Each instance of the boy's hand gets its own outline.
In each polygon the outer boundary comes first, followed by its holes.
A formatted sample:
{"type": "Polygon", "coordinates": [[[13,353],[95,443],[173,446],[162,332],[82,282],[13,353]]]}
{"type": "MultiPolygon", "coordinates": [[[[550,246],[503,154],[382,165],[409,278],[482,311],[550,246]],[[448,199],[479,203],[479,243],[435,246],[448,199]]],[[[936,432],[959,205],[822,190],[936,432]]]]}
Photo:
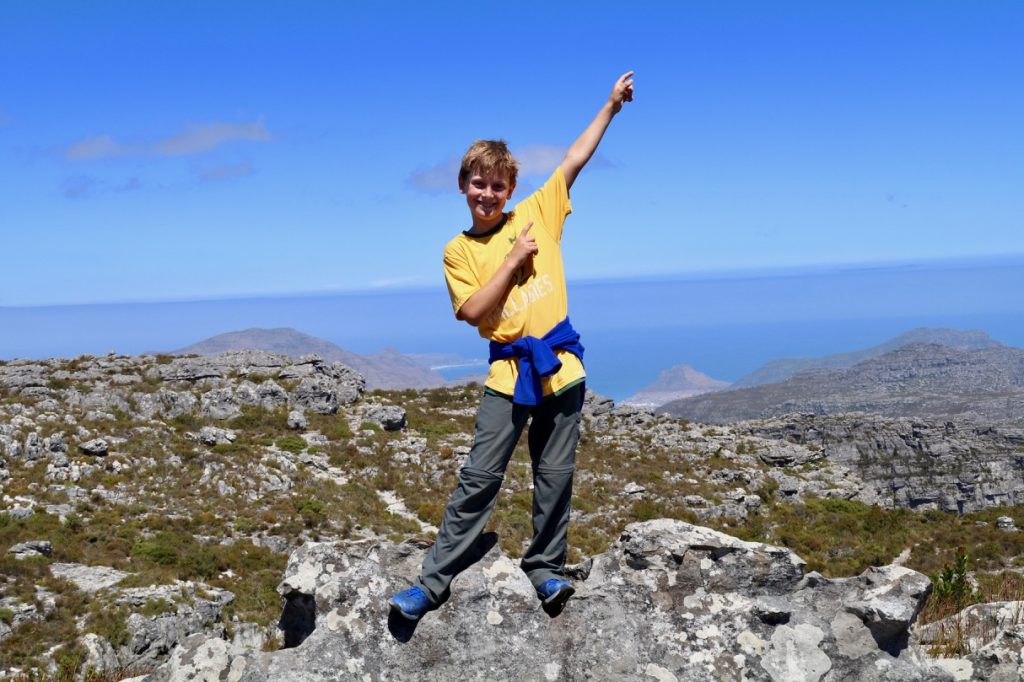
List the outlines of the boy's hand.
{"type": "Polygon", "coordinates": [[[618,113],[621,109],[624,102],[631,102],[633,98],[633,71],[629,71],[621,76],[616,82],[609,98],[612,108],[613,113],[618,113]]]}
{"type": "Polygon", "coordinates": [[[532,259],[535,254],[538,253],[538,248],[535,238],[528,234],[533,225],[532,220],[524,228],[516,240],[511,251],[508,256],[509,263],[517,269],[532,259]]]}

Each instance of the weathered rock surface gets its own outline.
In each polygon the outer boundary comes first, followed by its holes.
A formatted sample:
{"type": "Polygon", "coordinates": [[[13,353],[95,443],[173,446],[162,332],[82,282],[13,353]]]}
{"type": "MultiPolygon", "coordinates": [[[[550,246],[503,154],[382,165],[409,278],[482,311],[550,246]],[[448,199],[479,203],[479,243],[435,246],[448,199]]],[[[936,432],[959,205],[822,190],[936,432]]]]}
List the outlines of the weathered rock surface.
{"type": "Polygon", "coordinates": [[[967,513],[992,507],[1024,503],[1024,428],[972,424],[968,422],[902,418],[887,418],[866,414],[824,415],[789,415],[779,418],[735,424],[736,432],[801,446],[827,460],[856,472],[861,482],[855,499],[882,506],[930,509],[967,513]]]}
{"type": "Polygon", "coordinates": [[[14,544],[6,551],[17,559],[23,559],[33,556],[50,556],[54,550],[51,541],[41,540],[31,540],[25,542],[14,544]]]}
{"type": "Polygon", "coordinates": [[[971,605],[954,616],[921,627],[915,634],[915,639],[923,646],[949,650],[960,649],[961,656],[944,660],[941,664],[956,675],[956,680],[968,680],[1002,682],[1016,682],[1024,678],[1024,600],[971,605]]]}
{"type": "Polygon", "coordinates": [[[78,589],[91,594],[115,585],[130,574],[107,566],[89,566],[72,563],[54,563],[50,565],[50,573],[56,577],[68,580],[75,584],[78,589]]]}
{"type": "Polygon", "coordinates": [[[282,621],[288,643],[300,646],[272,653],[255,652],[215,638],[186,640],[148,681],[180,679],[289,680],[407,679],[668,680],[952,680],[952,676],[925,660],[908,645],[908,630],[931,589],[926,577],[904,568],[888,565],[852,578],[830,580],[814,573],[803,575],[803,562],[789,550],[740,540],[711,530],[677,521],[660,520],[631,525],[609,552],[595,557],[589,575],[562,613],[551,616],[542,611],[527,579],[511,560],[494,547],[456,580],[449,601],[415,625],[386,615],[383,601],[416,576],[424,549],[406,544],[307,544],[292,555],[280,592],[287,600],[282,621]]]}
{"type": "Polygon", "coordinates": [[[391,405],[373,405],[366,411],[366,419],[372,423],[376,424],[387,431],[396,431],[405,427],[406,423],[406,411],[402,407],[391,405]]]}

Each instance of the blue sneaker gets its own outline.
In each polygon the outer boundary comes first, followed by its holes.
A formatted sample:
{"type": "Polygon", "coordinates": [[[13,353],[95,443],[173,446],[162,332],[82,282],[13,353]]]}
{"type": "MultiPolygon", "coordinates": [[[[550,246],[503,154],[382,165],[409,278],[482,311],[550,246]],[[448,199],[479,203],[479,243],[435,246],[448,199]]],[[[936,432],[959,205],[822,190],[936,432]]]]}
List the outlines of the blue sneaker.
{"type": "Polygon", "coordinates": [[[415,621],[421,618],[429,609],[431,605],[430,600],[421,588],[417,586],[413,586],[392,596],[388,601],[391,612],[397,612],[403,617],[409,620],[415,621]]]}
{"type": "Polygon", "coordinates": [[[565,603],[574,593],[575,589],[572,583],[568,581],[552,578],[541,584],[537,589],[538,597],[542,600],[544,607],[556,607],[565,603]]]}

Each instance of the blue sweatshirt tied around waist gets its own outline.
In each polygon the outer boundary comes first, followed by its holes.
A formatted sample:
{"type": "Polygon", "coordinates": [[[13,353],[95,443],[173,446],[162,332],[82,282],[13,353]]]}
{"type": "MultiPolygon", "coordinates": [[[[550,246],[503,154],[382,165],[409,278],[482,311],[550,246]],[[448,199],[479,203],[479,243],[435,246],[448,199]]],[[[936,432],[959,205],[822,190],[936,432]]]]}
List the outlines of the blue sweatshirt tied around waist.
{"type": "Polygon", "coordinates": [[[584,347],[579,342],[580,336],[573,328],[567,316],[542,337],[526,336],[511,343],[489,342],[489,363],[502,359],[517,357],[519,373],[514,389],[513,404],[538,405],[543,397],[541,378],[554,375],[561,368],[562,364],[555,354],[555,350],[567,350],[583,361],[584,347]]]}

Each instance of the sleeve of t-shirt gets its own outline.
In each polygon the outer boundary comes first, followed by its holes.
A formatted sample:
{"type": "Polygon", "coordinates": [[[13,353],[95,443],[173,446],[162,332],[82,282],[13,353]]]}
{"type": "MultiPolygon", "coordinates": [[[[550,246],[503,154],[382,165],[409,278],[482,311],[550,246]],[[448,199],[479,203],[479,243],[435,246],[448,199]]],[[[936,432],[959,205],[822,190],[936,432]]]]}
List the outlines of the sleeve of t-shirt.
{"type": "Polygon", "coordinates": [[[572,210],[564,175],[561,166],[558,166],[542,187],[537,190],[521,203],[532,215],[539,215],[544,226],[550,235],[556,242],[560,242],[565,218],[572,210]]]}
{"type": "Polygon", "coordinates": [[[475,274],[471,269],[463,254],[453,245],[449,243],[444,252],[444,273],[453,309],[456,315],[462,306],[480,287],[475,274]]]}

